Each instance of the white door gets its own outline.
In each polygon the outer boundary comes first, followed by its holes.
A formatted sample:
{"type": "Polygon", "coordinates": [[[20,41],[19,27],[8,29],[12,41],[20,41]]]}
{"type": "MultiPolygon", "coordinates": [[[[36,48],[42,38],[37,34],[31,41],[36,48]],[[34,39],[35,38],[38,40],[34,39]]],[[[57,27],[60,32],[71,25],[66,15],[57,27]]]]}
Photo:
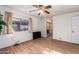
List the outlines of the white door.
{"type": "Polygon", "coordinates": [[[72,43],[75,43],[79,44],[79,16],[74,16],[76,17],[72,17],[72,43]]]}

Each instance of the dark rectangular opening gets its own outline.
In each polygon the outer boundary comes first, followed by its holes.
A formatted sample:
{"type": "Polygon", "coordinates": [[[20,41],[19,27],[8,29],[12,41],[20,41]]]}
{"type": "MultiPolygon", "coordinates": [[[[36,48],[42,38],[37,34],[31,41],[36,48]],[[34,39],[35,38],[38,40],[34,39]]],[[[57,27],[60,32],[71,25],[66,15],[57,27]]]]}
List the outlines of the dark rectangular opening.
{"type": "Polygon", "coordinates": [[[39,31],[35,32],[33,32],[33,39],[41,38],[41,32],[39,31]]]}

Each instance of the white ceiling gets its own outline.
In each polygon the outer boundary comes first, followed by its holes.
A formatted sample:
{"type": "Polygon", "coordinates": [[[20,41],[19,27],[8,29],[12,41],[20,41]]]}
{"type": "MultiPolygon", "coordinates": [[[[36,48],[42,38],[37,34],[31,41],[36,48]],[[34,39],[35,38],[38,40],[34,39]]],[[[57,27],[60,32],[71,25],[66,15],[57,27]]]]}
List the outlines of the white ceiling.
{"type": "MultiPolygon", "coordinates": [[[[49,17],[55,15],[66,13],[75,12],[75,11],[79,11],[79,5],[52,5],[52,8],[50,10],[49,8],[50,14],[45,14],[45,13],[40,15],[40,16],[45,17],[49,17]]],[[[21,11],[25,13],[31,14],[37,16],[38,16],[37,11],[31,12],[28,11],[32,10],[37,9],[31,5],[7,5],[8,7],[16,9],[19,11],[21,11]]]]}

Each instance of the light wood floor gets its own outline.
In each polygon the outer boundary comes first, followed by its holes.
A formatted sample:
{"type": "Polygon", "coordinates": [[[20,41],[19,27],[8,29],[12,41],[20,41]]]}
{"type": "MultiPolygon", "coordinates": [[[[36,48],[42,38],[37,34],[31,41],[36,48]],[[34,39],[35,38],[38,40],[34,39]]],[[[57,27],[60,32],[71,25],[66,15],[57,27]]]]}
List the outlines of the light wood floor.
{"type": "Polygon", "coordinates": [[[19,44],[20,45],[13,46],[6,48],[0,49],[0,53],[2,50],[2,54],[3,52],[5,53],[8,52],[6,53],[17,54],[76,54],[74,53],[78,54],[79,52],[79,45],[72,44],[60,41],[54,40],[50,38],[44,39],[46,38],[42,38],[34,40],[33,40],[19,44]]]}

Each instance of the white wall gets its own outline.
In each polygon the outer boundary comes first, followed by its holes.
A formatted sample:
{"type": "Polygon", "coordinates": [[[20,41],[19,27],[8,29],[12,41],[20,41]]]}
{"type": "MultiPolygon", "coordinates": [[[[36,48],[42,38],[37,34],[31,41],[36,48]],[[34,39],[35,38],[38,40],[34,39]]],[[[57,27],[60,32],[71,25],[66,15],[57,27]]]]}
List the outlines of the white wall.
{"type": "Polygon", "coordinates": [[[73,42],[72,41],[72,17],[79,15],[79,12],[72,12],[74,13],[70,13],[58,15],[53,16],[53,39],[55,39],[65,41],[75,43],[73,42]]]}
{"type": "Polygon", "coordinates": [[[41,17],[40,23],[41,21],[40,25],[39,29],[40,27],[42,37],[46,37],[46,19],[42,18],[41,17]]]}
{"type": "Polygon", "coordinates": [[[10,34],[8,35],[0,35],[0,48],[2,48],[10,46],[16,43],[15,42],[12,38],[14,38],[12,36],[14,35],[10,34]]]}
{"type": "MultiPolygon", "coordinates": [[[[0,48],[8,47],[9,46],[14,44],[18,42],[19,43],[30,40],[32,40],[32,33],[31,33],[27,31],[24,31],[20,32],[14,32],[13,34],[3,35],[0,36],[0,48]]],[[[0,10],[1,14],[5,15],[3,14],[5,13],[3,12],[8,11],[13,13],[13,17],[19,17],[25,19],[27,19],[28,21],[29,17],[32,17],[32,23],[33,31],[39,31],[38,26],[38,19],[40,18],[30,15],[28,15],[17,10],[6,7],[2,6],[0,6],[0,10]]]]}

